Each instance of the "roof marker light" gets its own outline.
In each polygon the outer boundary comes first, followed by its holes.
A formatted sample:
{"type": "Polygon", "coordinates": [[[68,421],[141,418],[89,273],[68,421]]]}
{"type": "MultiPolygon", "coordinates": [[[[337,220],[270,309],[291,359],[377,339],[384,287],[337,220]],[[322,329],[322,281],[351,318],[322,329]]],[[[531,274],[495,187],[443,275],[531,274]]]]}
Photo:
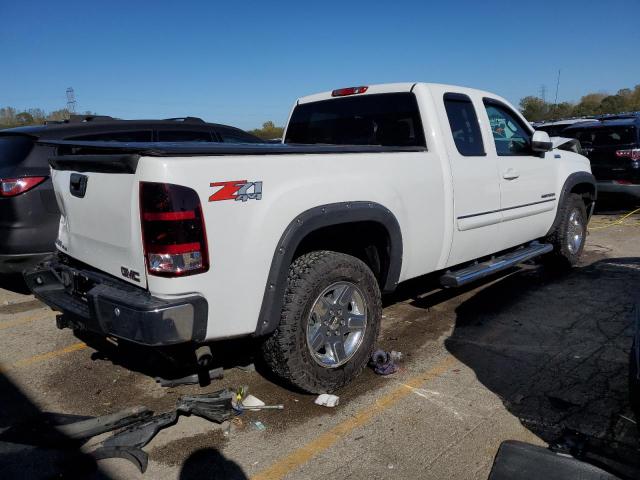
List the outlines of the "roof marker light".
{"type": "Polygon", "coordinates": [[[332,97],[336,97],[345,96],[364,93],[368,90],[368,86],[361,86],[357,87],[352,87],[337,89],[332,91],[332,97]]]}

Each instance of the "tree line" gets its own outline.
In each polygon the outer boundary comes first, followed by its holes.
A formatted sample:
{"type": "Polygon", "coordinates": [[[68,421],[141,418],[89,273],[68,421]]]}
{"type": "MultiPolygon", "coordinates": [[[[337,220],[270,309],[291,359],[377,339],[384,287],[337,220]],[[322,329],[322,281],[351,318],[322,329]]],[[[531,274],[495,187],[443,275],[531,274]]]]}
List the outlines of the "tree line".
{"type": "Polygon", "coordinates": [[[605,93],[590,93],[582,97],[579,102],[563,102],[556,104],[545,101],[539,97],[529,96],[522,98],[519,105],[522,113],[528,121],[543,121],[556,120],[564,118],[579,117],[640,111],[640,85],[636,85],[633,89],[627,88],[620,89],[616,94],[612,95],[605,93]]]}
{"type": "MultiPolygon", "coordinates": [[[[65,108],[46,113],[43,109],[37,108],[32,108],[20,111],[15,108],[7,106],[0,108],[0,128],[9,128],[23,126],[43,124],[48,121],[63,121],[69,119],[71,112],[65,108]]],[[[92,112],[85,112],[84,114],[90,115],[92,112]]]]}
{"type": "MultiPolygon", "coordinates": [[[[620,89],[616,94],[612,95],[605,93],[590,93],[582,97],[579,102],[564,102],[553,104],[535,96],[526,96],[520,100],[519,107],[524,116],[530,121],[536,121],[555,120],[564,118],[590,116],[602,114],[614,114],[624,112],[640,111],[640,85],[636,85],[633,89],[627,88],[620,89]]],[[[48,112],[38,108],[32,108],[20,111],[12,107],[1,107],[0,112],[0,128],[7,128],[39,124],[43,124],[47,121],[63,121],[69,119],[71,112],[65,108],[48,112]]],[[[273,121],[265,121],[261,128],[250,130],[251,133],[265,140],[277,139],[282,137],[285,128],[276,126],[273,121]]],[[[83,113],[87,115],[96,114],[88,111],[83,113]]]]}

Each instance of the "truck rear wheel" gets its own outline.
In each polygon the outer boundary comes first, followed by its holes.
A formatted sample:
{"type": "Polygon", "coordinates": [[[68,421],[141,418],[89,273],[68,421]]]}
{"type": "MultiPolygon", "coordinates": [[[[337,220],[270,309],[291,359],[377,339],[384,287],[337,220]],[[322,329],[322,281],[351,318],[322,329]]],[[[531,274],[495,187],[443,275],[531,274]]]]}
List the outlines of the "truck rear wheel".
{"type": "Polygon", "coordinates": [[[262,343],[263,355],[267,364],[276,375],[293,386],[310,393],[322,393],[334,391],[348,383],[362,371],[371,355],[379,332],[382,307],[379,288],[375,276],[366,264],[353,256],[329,251],[315,251],[297,258],[289,268],[288,280],[280,322],[277,330],[262,343]]]}
{"type": "Polygon", "coordinates": [[[552,263],[558,266],[567,267],[577,264],[585,245],[587,230],[587,216],[585,204],[581,196],[577,194],[571,193],[566,198],[564,202],[559,208],[560,220],[555,230],[551,233],[547,239],[554,247],[554,251],[546,258],[552,263]]]}

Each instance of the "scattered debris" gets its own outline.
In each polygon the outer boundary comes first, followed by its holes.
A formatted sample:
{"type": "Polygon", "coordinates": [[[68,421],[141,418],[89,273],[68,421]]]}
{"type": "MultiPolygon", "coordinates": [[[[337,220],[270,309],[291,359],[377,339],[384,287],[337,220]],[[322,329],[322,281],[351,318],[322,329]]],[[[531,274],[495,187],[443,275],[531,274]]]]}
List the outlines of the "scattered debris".
{"type": "Polygon", "coordinates": [[[251,372],[256,371],[254,363],[249,363],[249,364],[242,366],[236,366],[235,368],[244,372],[251,372]]]}
{"type": "Polygon", "coordinates": [[[189,415],[195,415],[220,424],[233,417],[234,413],[232,403],[234,393],[226,389],[208,394],[186,396],[180,397],[174,411],[156,415],[144,421],[139,422],[126,428],[103,441],[101,447],[97,451],[101,450],[102,458],[111,458],[105,455],[113,453],[120,458],[128,459],[138,467],[143,474],[146,469],[147,454],[142,450],[154,437],[162,429],[175,424],[180,414],[189,415]],[[145,461],[140,461],[140,457],[145,457],[145,461]]]}
{"type": "Polygon", "coordinates": [[[256,422],[252,422],[254,426],[257,430],[262,431],[266,430],[266,427],[262,422],[258,421],[254,421],[256,422]]]}
{"type": "Polygon", "coordinates": [[[152,416],[153,412],[144,406],[128,407],[120,412],[62,425],[57,425],[54,427],[64,435],[70,438],[79,440],[86,439],[133,424],[152,416]]]}
{"type": "Polygon", "coordinates": [[[395,351],[387,352],[383,350],[376,350],[371,357],[370,364],[376,373],[385,376],[398,372],[398,367],[395,363],[400,361],[403,357],[402,353],[395,351]]]}
{"type": "Polygon", "coordinates": [[[314,403],[318,405],[329,407],[336,407],[339,403],[339,397],[335,395],[329,394],[321,394],[315,399],[314,403]]]}
{"type": "Polygon", "coordinates": [[[137,448],[117,447],[100,447],[91,453],[91,455],[96,461],[111,458],[122,458],[127,460],[134,464],[142,474],[146,471],[148,464],[148,454],[142,450],[137,448]]]}
{"type": "Polygon", "coordinates": [[[261,400],[254,396],[250,394],[243,399],[242,404],[243,408],[258,407],[265,406],[266,404],[261,400]]]}
{"type": "Polygon", "coordinates": [[[164,387],[174,387],[184,385],[189,385],[201,383],[212,380],[224,378],[224,371],[222,367],[214,369],[208,371],[208,379],[207,376],[207,372],[201,373],[197,373],[180,378],[174,379],[167,379],[160,377],[156,377],[155,381],[164,387]]]}
{"type": "MultiPolygon", "coordinates": [[[[284,409],[284,405],[280,404],[276,405],[267,405],[261,400],[254,396],[249,394],[241,400],[237,402],[236,408],[240,413],[245,410],[255,411],[265,409],[284,409]]],[[[244,386],[244,393],[246,394],[247,389],[244,386]]]]}
{"type": "MultiPolygon", "coordinates": [[[[15,443],[38,446],[42,445],[61,450],[68,450],[70,446],[80,446],[93,437],[109,432],[116,432],[107,438],[92,446],[88,453],[96,460],[111,458],[122,458],[128,460],[144,474],[148,465],[148,454],[142,449],[163,429],[176,424],[180,415],[194,415],[219,424],[231,420],[223,433],[229,436],[232,426],[243,427],[244,423],[237,415],[242,414],[244,410],[283,409],[285,405],[267,405],[255,396],[247,394],[249,388],[243,385],[236,392],[226,389],[207,394],[180,396],[173,411],[157,414],[143,406],[130,407],[115,413],[99,417],[56,414],[48,414],[21,425],[0,429],[0,440],[15,443]]],[[[251,424],[258,430],[263,431],[267,428],[261,421],[255,421],[251,424]]],[[[337,396],[328,396],[336,399],[330,406],[337,405],[337,396]]]]}

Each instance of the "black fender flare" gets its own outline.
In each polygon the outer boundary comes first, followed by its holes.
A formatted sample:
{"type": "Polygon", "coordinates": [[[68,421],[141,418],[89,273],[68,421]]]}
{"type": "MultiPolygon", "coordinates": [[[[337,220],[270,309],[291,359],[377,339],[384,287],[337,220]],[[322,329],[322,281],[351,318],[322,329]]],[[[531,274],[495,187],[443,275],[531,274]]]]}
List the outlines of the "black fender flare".
{"type": "MultiPolygon", "coordinates": [[[[597,198],[597,184],[595,178],[591,173],[585,172],[574,172],[568,176],[561,190],[555,218],[553,223],[547,234],[550,235],[557,227],[560,221],[560,207],[565,201],[567,196],[576,185],[586,183],[593,185],[594,190],[594,194],[592,199],[594,204],[597,198]]],[[[590,217],[591,213],[589,210],[586,214],[590,217]]]]}
{"type": "Polygon", "coordinates": [[[381,224],[386,229],[389,239],[390,250],[389,255],[390,259],[388,271],[382,289],[384,293],[392,292],[398,284],[402,262],[403,245],[400,227],[396,218],[390,210],[376,202],[357,201],[353,202],[342,202],[318,206],[305,211],[296,217],[287,227],[280,238],[273,256],[267,280],[255,335],[260,336],[273,332],[278,326],[283,303],[289,267],[293,260],[293,256],[297,248],[305,237],[314,231],[325,227],[342,224],[367,221],[381,224]]]}

